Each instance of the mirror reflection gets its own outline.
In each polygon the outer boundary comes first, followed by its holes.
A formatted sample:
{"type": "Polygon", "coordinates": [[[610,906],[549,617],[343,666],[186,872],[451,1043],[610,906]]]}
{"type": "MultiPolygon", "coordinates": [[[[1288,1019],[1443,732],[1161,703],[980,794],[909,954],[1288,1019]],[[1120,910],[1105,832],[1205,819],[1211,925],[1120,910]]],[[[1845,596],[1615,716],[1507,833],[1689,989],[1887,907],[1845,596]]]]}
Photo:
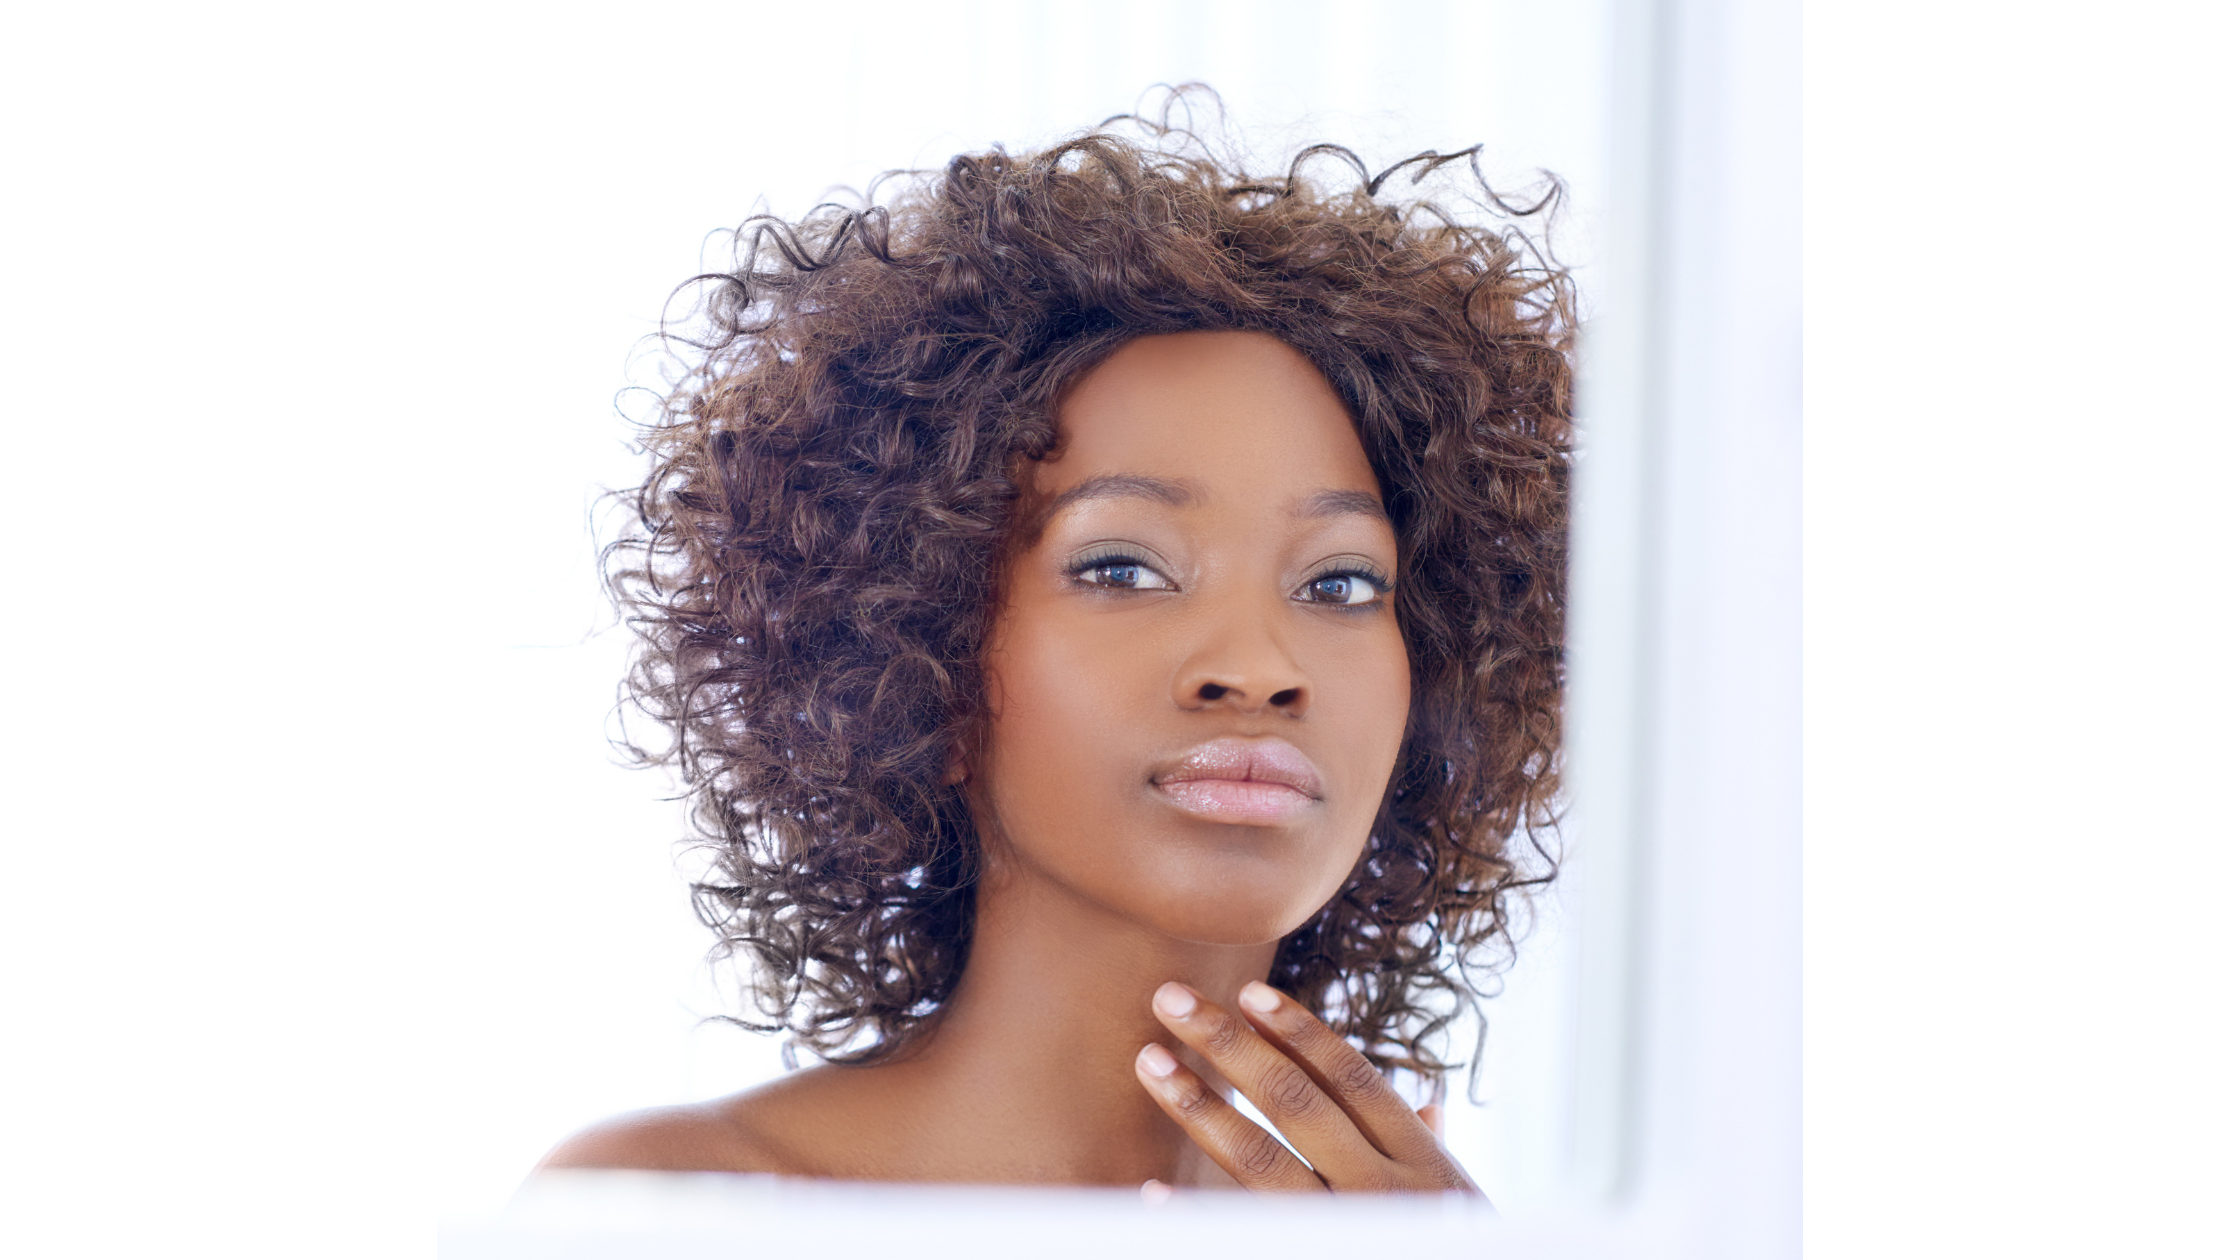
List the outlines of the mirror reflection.
{"type": "MultiPolygon", "coordinates": [[[[1136,111],[1072,147],[1031,141],[1104,116],[1084,108],[1068,126],[998,133],[1011,147],[927,149],[921,141],[815,179],[861,177],[900,158],[925,169],[866,188],[784,198],[708,253],[710,277],[678,293],[649,449],[657,464],[630,498],[634,532],[609,554],[635,625],[646,633],[628,664],[643,758],[682,777],[695,840],[674,883],[634,866],[631,903],[671,912],[691,882],[696,921],[644,932],[640,1031],[596,1030],[612,1071],[564,1123],[543,1129],[548,1167],[740,1168],[890,1181],[1475,1187],[1509,1207],[1551,1192],[1567,1110],[1568,994],[1555,868],[1566,470],[1581,160],[1559,200],[1540,162],[1588,147],[1476,146],[1490,128],[1358,113],[1277,123],[1233,89],[1114,95],[1136,111]],[[690,978],[713,927],[724,966],[690,978]]],[[[576,841],[658,847],[663,833],[576,841]]]]}

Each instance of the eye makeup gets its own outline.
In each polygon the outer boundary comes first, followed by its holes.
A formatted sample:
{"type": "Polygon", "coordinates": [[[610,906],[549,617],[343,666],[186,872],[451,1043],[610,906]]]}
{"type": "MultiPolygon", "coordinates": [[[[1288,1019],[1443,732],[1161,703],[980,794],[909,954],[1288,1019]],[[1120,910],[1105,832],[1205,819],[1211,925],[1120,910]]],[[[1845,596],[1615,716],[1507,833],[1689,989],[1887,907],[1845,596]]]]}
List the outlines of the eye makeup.
{"type": "MultiPolygon", "coordinates": [[[[1118,545],[1104,544],[1069,562],[1065,571],[1070,579],[1083,585],[1111,591],[1179,590],[1142,550],[1118,545]]],[[[1391,591],[1391,582],[1375,565],[1350,557],[1330,563],[1295,591],[1292,598],[1300,602],[1332,607],[1360,609],[1377,604],[1391,591]]]]}
{"type": "Polygon", "coordinates": [[[1390,584],[1373,572],[1357,567],[1344,567],[1325,571],[1302,586],[1293,598],[1305,602],[1339,607],[1356,608],[1376,603],[1390,590],[1390,584]]]}
{"type": "Polygon", "coordinates": [[[1111,544],[1100,544],[1085,556],[1078,557],[1067,565],[1067,573],[1075,582],[1105,590],[1177,590],[1175,584],[1151,562],[1150,558],[1140,550],[1111,544]]]}

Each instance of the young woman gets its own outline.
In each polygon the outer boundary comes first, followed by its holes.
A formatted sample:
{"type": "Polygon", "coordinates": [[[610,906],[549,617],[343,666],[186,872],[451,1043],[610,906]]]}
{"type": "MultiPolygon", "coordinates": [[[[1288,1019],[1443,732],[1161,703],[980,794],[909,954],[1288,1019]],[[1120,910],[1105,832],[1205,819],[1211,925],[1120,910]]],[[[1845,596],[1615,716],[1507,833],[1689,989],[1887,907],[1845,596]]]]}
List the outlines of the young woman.
{"type": "Polygon", "coordinates": [[[1344,150],[1309,149],[1281,179],[1247,179],[1183,134],[1153,127],[1142,140],[1102,131],[1033,155],[967,155],[863,209],[751,224],[739,269],[709,283],[702,354],[652,434],[657,467],[638,495],[639,529],[613,551],[615,581],[644,638],[632,690],[674,739],[641,755],[683,772],[711,867],[695,898],[725,951],[744,956],[761,1027],[787,1030],[825,1062],[726,1100],[623,1117],[564,1142],[544,1166],[755,1171],[848,1179],[1365,1190],[1467,1190],[1470,1182],[1386,1077],[1444,1070],[1434,1043],[1470,996],[1466,964],[1500,960],[1515,896],[1548,872],[1534,832],[1548,821],[1558,762],[1571,320],[1567,278],[1520,251],[1521,236],[1380,196],[1473,156],[1427,154],[1374,179],[1344,150]],[[1233,1088],[1280,1128],[1303,1161],[1229,1105],[1233,1088]],[[1306,177],[1320,164],[1363,177],[1333,193],[1306,177]]]}

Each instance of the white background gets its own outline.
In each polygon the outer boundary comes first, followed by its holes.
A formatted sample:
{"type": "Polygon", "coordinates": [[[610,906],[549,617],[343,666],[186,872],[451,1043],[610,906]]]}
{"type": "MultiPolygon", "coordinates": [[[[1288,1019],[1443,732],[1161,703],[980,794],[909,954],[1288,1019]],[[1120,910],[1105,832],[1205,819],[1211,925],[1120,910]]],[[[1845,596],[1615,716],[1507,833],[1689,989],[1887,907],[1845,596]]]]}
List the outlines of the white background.
{"type": "Polygon", "coordinates": [[[2232,1215],[2240,1028],[2233,907],[2240,843],[2233,807],[2240,601],[2235,600],[2240,410],[2232,380],[2240,264],[2232,234],[2235,17],[2225,5],[1899,4],[1807,7],[1807,547],[1807,1233],[1827,1255],[2232,1255],[2240,1240],[2232,1215]]]}
{"type": "MultiPolygon", "coordinates": [[[[1489,139],[1508,170],[1550,165],[1590,192],[1601,157],[1596,98],[1567,76],[1593,24],[1558,4],[1492,6],[1433,25],[1424,6],[1296,6],[1258,27],[1253,6],[1130,6],[1154,19],[1103,32],[1081,7],[968,8],[969,41],[924,10],[391,6],[52,9],[7,18],[5,239],[10,705],[5,857],[7,1220],[48,1255],[135,1239],[169,1253],[386,1254],[425,1248],[432,1213],[547,1137],[551,1080],[585,1083],[584,1115],[702,1089],[705,1057],[673,1053],[701,941],[678,907],[652,780],[609,767],[597,727],[617,672],[590,577],[589,491],[633,474],[610,403],[668,285],[694,269],[701,233],[871,171],[999,138],[1024,143],[1125,106],[1150,81],[1205,76],[1255,117],[1416,147],[1489,139]],[[1484,123],[1426,135],[1378,114],[1449,91],[1484,123]],[[1060,59],[1007,60],[1042,20],[1060,59]]],[[[2215,1254],[2231,1246],[2234,878],[2233,475],[2230,17],[2212,5],[1808,4],[1807,716],[1807,1235],[1823,1254],[2215,1254]]]]}

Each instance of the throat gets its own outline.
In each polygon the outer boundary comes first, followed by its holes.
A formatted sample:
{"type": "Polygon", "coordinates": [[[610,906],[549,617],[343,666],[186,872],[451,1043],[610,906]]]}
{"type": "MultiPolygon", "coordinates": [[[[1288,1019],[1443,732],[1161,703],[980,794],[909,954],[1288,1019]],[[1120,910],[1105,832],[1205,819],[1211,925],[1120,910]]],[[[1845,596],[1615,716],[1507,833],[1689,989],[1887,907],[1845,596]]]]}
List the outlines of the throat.
{"type": "Polygon", "coordinates": [[[1162,983],[1178,979],[1209,995],[1232,995],[1248,981],[1266,977],[1276,945],[1226,946],[1181,942],[1112,918],[1061,911],[1047,899],[1020,895],[1033,880],[1003,880],[995,891],[983,885],[972,954],[945,1012],[903,1056],[885,1066],[850,1070],[877,1075],[905,1180],[1133,1186],[1151,1177],[1181,1186],[1233,1184],[1160,1109],[1135,1078],[1135,1055],[1149,1042],[1167,1046],[1210,1082],[1222,1086],[1219,1075],[1168,1035],[1151,1014],[1151,995],[1162,983]]]}

